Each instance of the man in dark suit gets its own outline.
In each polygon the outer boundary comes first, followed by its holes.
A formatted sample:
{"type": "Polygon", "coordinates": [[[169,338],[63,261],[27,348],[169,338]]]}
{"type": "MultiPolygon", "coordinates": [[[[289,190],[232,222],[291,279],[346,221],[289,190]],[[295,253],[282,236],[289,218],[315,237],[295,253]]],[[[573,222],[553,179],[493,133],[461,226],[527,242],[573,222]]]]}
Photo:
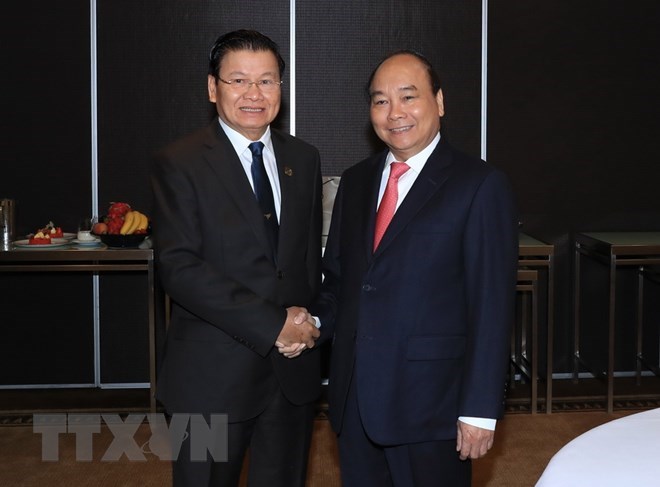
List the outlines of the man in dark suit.
{"type": "Polygon", "coordinates": [[[210,126],[165,148],[155,158],[152,180],[155,201],[154,230],[158,273],[173,305],[163,361],[158,380],[158,396],[170,414],[228,415],[228,461],[191,462],[190,437],[184,442],[173,467],[174,486],[237,486],[246,450],[250,450],[249,481],[252,486],[304,486],[313,415],[313,403],[320,391],[320,364],[316,349],[293,361],[278,354],[274,347],[299,343],[295,350],[312,347],[319,332],[305,308],[317,294],[320,281],[321,183],[319,153],[313,146],[269,127],[279,110],[284,63],[274,42],[258,32],[243,30],[222,35],[211,49],[207,90],[219,116],[210,126]]]}
{"type": "MultiPolygon", "coordinates": [[[[322,299],[311,310],[321,321],[322,340],[331,335],[333,341],[329,380],[330,420],[338,435],[343,487],[470,486],[471,476],[470,459],[482,457],[493,444],[495,421],[502,412],[510,331],[514,312],[517,256],[517,222],[511,190],[503,174],[486,163],[454,150],[439,133],[444,107],[438,76],[426,58],[412,51],[397,52],[384,60],[373,73],[368,86],[372,126],[390,149],[363,161],[344,172],[336,198],[324,257],[322,299]]],[[[298,354],[292,347],[282,347],[280,351],[290,358],[298,354]]]]}

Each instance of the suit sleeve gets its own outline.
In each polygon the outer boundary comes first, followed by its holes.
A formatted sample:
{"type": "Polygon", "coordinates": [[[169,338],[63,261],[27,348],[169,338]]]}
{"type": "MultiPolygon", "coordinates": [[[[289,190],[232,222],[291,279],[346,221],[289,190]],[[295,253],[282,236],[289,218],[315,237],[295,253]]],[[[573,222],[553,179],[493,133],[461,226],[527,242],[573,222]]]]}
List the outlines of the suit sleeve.
{"type": "Polygon", "coordinates": [[[340,289],[340,230],[342,218],[342,201],[343,187],[340,181],[333,205],[330,227],[323,258],[323,281],[320,295],[311,309],[312,314],[318,317],[321,323],[321,336],[317,341],[320,345],[334,336],[334,327],[337,311],[337,305],[340,289]]]}
{"type": "Polygon", "coordinates": [[[319,154],[316,152],[314,183],[314,190],[312,193],[312,210],[310,213],[310,218],[307,248],[306,261],[308,272],[310,289],[312,290],[312,296],[316,297],[319,291],[320,284],[321,268],[320,240],[322,232],[322,183],[319,154]]]}
{"type": "Polygon", "coordinates": [[[518,245],[517,213],[512,192],[505,175],[497,170],[487,175],[477,191],[470,208],[464,240],[464,266],[465,270],[468,314],[468,342],[462,387],[459,415],[486,418],[497,418],[501,416],[503,408],[510,333],[514,318],[516,277],[518,245]]]}

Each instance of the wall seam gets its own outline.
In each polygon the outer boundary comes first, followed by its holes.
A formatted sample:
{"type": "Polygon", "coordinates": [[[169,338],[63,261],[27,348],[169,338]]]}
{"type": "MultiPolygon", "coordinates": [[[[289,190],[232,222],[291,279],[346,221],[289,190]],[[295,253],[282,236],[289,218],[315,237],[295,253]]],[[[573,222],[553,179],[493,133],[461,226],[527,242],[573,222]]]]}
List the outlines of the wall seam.
{"type": "Polygon", "coordinates": [[[485,161],[487,157],[487,89],[488,81],[487,77],[488,57],[488,0],[482,0],[482,41],[481,64],[481,158],[485,161]]]}
{"type": "MultiPolygon", "coordinates": [[[[97,0],[90,0],[90,81],[91,107],[91,128],[90,139],[91,152],[90,156],[91,172],[91,216],[98,216],[98,114],[97,71],[97,0]]],[[[100,360],[100,285],[98,272],[92,275],[93,325],[94,365],[94,385],[99,386],[101,381],[100,360]]]]}
{"type": "Polygon", "coordinates": [[[290,0],[290,86],[289,90],[290,106],[290,124],[289,131],[291,135],[296,136],[296,0],[290,0]]]}

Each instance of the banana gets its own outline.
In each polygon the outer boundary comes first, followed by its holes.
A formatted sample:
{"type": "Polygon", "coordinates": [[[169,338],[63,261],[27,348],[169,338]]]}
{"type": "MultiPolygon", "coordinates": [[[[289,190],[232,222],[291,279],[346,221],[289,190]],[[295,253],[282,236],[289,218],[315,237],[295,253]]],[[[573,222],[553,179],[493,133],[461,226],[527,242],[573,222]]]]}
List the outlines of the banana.
{"type": "Polygon", "coordinates": [[[134,232],[138,222],[139,222],[139,218],[136,218],[138,214],[134,211],[128,211],[124,217],[124,222],[120,230],[120,235],[126,235],[130,234],[134,232]]]}
{"type": "Polygon", "coordinates": [[[137,229],[140,222],[140,213],[135,211],[134,210],[135,216],[131,226],[128,231],[128,234],[134,234],[137,229]]]}
{"type": "Polygon", "coordinates": [[[137,211],[139,219],[136,229],[136,231],[143,230],[147,230],[148,226],[148,217],[145,215],[137,211]]]}

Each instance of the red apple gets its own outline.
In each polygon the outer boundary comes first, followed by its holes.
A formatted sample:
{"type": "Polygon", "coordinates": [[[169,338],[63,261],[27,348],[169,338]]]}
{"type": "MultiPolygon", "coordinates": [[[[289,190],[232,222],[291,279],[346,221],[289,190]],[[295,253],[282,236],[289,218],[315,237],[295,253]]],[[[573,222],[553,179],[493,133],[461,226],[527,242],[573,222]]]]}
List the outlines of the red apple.
{"type": "Polygon", "coordinates": [[[92,232],[97,235],[106,234],[108,233],[108,225],[104,222],[98,222],[93,225],[92,232]]]}

